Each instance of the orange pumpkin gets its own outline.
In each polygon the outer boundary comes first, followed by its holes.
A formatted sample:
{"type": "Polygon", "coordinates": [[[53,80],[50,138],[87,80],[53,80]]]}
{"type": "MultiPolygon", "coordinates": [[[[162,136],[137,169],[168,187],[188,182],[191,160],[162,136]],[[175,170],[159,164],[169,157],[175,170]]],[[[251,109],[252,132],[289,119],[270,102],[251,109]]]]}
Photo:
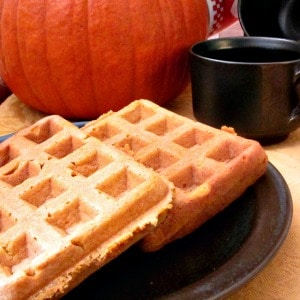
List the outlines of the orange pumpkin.
{"type": "Polygon", "coordinates": [[[59,114],[65,117],[91,119],[111,109],[117,110],[136,99],[146,98],[162,105],[175,97],[181,92],[188,82],[188,49],[194,42],[205,39],[208,33],[208,12],[206,0],[153,0],[149,1],[133,0],[124,1],[116,0],[96,0],[92,1],[58,0],[47,1],[27,0],[0,0],[0,75],[11,90],[25,103],[41,111],[52,114],[59,114]]]}

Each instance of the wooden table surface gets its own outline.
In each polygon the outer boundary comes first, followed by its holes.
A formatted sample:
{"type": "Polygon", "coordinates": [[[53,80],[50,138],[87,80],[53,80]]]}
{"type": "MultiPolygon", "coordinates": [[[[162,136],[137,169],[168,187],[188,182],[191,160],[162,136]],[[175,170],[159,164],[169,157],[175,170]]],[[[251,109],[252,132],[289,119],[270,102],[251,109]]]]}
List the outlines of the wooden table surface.
{"type": "MultiPolygon", "coordinates": [[[[267,153],[270,161],[279,171],[285,179],[291,192],[293,200],[293,218],[290,230],[286,239],[274,258],[254,279],[229,298],[231,300],[247,299],[252,300],[266,300],[273,299],[296,300],[300,299],[300,128],[291,133],[289,137],[281,143],[265,147],[267,153]]],[[[31,124],[45,115],[29,108],[12,95],[5,102],[0,105],[0,135],[16,131],[31,124]]],[[[192,110],[191,95],[190,88],[187,88],[184,92],[167,106],[168,109],[190,118],[194,119],[192,110]]]]}

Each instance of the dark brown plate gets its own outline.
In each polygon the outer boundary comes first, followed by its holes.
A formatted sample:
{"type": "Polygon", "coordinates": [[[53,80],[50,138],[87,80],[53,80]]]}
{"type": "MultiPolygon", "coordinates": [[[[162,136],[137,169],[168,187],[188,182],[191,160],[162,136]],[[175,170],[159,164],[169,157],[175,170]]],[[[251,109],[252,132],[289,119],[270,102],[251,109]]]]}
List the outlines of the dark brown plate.
{"type": "Polygon", "coordinates": [[[292,217],[292,201],[288,187],[282,176],[274,166],[269,163],[266,174],[252,186],[235,202],[192,234],[165,247],[159,251],[152,253],[142,253],[137,245],[131,248],[88,278],[63,298],[64,300],[85,299],[87,294],[89,300],[110,299],[182,299],[219,299],[228,295],[241,287],[260,272],[272,258],[280,247],[286,236],[290,226],[292,217]]]}

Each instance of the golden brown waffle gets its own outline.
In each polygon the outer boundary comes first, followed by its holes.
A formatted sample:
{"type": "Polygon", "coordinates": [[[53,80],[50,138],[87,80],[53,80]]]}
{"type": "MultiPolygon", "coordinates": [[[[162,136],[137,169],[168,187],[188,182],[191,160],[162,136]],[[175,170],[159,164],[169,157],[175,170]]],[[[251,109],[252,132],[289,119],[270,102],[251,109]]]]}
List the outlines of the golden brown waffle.
{"type": "Polygon", "coordinates": [[[219,130],[175,114],[147,100],[138,100],[118,112],[110,112],[96,120],[88,123],[82,130],[88,134],[116,147],[131,155],[138,161],[162,175],[175,185],[175,196],[173,208],[165,220],[154,231],[143,239],[143,248],[147,251],[157,250],[166,244],[191,232],[231,203],[236,199],[265,172],[267,164],[267,157],[262,147],[257,142],[239,137],[225,130],[219,130]]]}
{"type": "Polygon", "coordinates": [[[57,116],[51,116],[43,119],[0,144],[0,299],[55,299],[65,293],[93,272],[115,257],[146,234],[163,219],[171,207],[173,186],[154,172],[138,163],[120,151],[93,138],[87,136],[72,124],[57,116]]]}

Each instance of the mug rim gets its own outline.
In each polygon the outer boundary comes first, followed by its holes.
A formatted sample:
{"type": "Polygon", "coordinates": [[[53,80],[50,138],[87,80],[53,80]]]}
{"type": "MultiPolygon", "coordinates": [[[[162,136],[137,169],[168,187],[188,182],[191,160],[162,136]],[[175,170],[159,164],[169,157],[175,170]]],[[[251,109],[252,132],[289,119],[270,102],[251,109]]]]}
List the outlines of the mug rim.
{"type": "Polygon", "coordinates": [[[273,37],[251,36],[242,36],[238,37],[226,37],[206,40],[204,41],[199,41],[195,43],[190,47],[189,52],[192,57],[196,57],[204,59],[208,61],[212,61],[225,63],[232,64],[249,64],[253,65],[278,64],[285,64],[294,63],[300,61],[300,44],[298,41],[282,38],[273,37]],[[295,52],[299,54],[299,58],[280,61],[264,62],[241,62],[237,60],[226,60],[208,57],[204,53],[211,50],[226,49],[230,49],[237,46],[240,48],[245,48],[253,46],[258,47],[264,46],[264,48],[270,49],[274,49],[291,51],[295,52]],[[195,51],[196,48],[203,48],[203,53],[195,51]]]}

